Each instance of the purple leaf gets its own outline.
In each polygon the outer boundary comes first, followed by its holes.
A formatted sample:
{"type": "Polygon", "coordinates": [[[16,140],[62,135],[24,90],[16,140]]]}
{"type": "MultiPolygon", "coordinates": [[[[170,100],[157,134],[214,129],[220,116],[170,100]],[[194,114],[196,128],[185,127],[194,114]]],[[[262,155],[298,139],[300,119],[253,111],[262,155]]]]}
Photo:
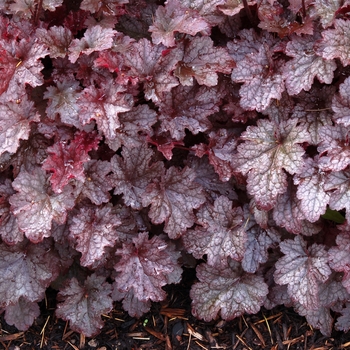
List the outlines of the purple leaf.
{"type": "Polygon", "coordinates": [[[336,239],[337,246],[330,248],[328,252],[329,258],[328,257],[330,267],[334,270],[339,272],[343,272],[342,284],[350,294],[350,236],[349,229],[348,225],[342,228],[336,239]]]}
{"type": "Polygon", "coordinates": [[[301,236],[297,236],[292,240],[286,240],[280,243],[281,250],[285,255],[276,262],[276,269],[274,276],[276,283],[281,285],[288,284],[288,293],[293,300],[298,302],[308,309],[315,309],[320,306],[319,295],[319,286],[318,282],[325,282],[331,274],[327,261],[327,255],[324,246],[314,244],[308,248],[306,243],[301,236]]]}
{"type": "Polygon", "coordinates": [[[152,136],[154,132],[152,127],[157,121],[157,114],[154,110],[150,109],[147,104],[140,104],[127,112],[118,114],[118,118],[120,123],[120,128],[116,129],[112,139],[105,140],[110,148],[116,151],[123,145],[127,145],[129,147],[140,147],[145,143],[147,136],[152,136]]]}
{"type": "Polygon", "coordinates": [[[322,38],[316,45],[316,53],[325,59],[330,60],[335,58],[339,58],[344,67],[350,65],[350,22],[342,19],[336,19],[334,22],[335,29],[329,29],[322,32],[322,38]]]}
{"type": "Polygon", "coordinates": [[[36,243],[42,241],[44,237],[49,237],[51,228],[52,220],[62,224],[66,221],[67,210],[72,208],[75,203],[72,193],[72,188],[68,186],[59,194],[55,194],[51,192],[48,182],[48,178],[41,168],[36,167],[30,173],[22,170],[12,184],[13,187],[18,193],[13,194],[9,199],[12,211],[17,219],[19,227],[32,242],[36,243]]]}
{"type": "Polygon", "coordinates": [[[57,87],[49,86],[44,94],[44,98],[49,100],[46,110],[47,115],[49,118],[54,120],[58,113],[62,122],[68,125],[72,125],[78,128],[78,129],[82,129],[82,125],[79,119],[80,111],[79,105],[77,102],[80,92],[79,82],[75,80],[66,80],[63,82],[57,82],[57,87]]]}
{"type": "Polygon", "coordinates": [[[40,117],[34,106],[34,103],[28,99],[25,95],[13,101],[9,101],[5,99],[3,94],[0,103],[0,155],[4,153],[4,152],[15,153],[18,147],[19,147],[20,139],[25,140],[29,138],[32,122],[40,122],[40,117]]]}
{"type": "Polygon", "coordinates": [[[246,142],[238,146],[238,157],[239,169],[244,175],[248,174],[248,183],[247,188],[249,193],[253,195],[260,209],[269,210],[275,205],[277,196],[285,192],[287,186],[285,170],[291,174],[300,171],[304,163],[303,155],[306,151],[298,144],[309,141],[310,136],[307,131],[297,125],[297,120],[290,119],[279,124],[265,120],[258,120],[257,126],[248,126],[247,130],[241,135],[241,139],[246,142]]]}
{"type": "Polygon", "coordinates": [[[159,301],[165,299],[166,294],[162,287],[167,284],[180,282],[182,270],[177,262],[180,254],[172,243],[168,242],[157,236],[148,239],[148,232],[140,232],[138,237],[133,238],[133,243],[124,243],[123,248],[116,251],[116,254],[121,256],[120,260],[115,266],[115,270],[119,273],[116,279],[117,289],[121,292],[126,293],[133,289],[133,295],[138,299],[145,302],[149,299],[153,301],[159,301]]]}
{"type": "Polygon", "coordinates": [[[180,85],[172,89],[170,93],[164,94],[164,96],[159,103],[159,107],[161,124],[161,131],[169,131],[172,138],[176,140],[182,140],[185,136],[185,129],[189,130],[193,134],[197,134],[211,129],[212,125],[207,117],[219,111],[219,106],[221,99],[217,90],[213,88],[209,88],[205,86],[200,86],[196,85],[189,87],[180,85]]]}
{"type": "Polygon", "coordinates": [[[110,203],[102,207],[82,208],[77,215],[73,217],[70,227],[70,236],[76,243],[75,249],[82,253],[82,256],[80,262],[82,266],[91,266],[96,261],[102,258],[106,246],[114,246],[118,238],[115,228],[121,224],[120,220],[113,211],[112,205],[110,203]]]}
{"type": "Polygon", "coordinates": [[[112,196],[108,192],[114,187],[107,180],[107,176],[111,171],[111,166],[110,162],[98,160],[91,160],[84,164],[85,181],[81,190],[81,193],[90,199],[94,204],[99,205],[108,202],[112,196]]]}
{"type": "Polygon", "coordinates": [[[42,166],[43,169],[52,172],[50,180],[54,192],[58,193],[62,193],[64,187],[68,184],[71,179],[75,178],[84,182],[85,177],[84,170],[84,163],[90,160],[88,152],[94,149],[97,149],[100,138],[95,133],[77,132],[73,140],[68,143],[64,140],[59,141],[53,146],[48,148],[48,152],[50,155],[45,161],[42,166]]]}
{"type": "Polygon", "coordinates": [[[317,233],[322,229],[322,225],[313,224],[306,220],[304,213],[300,210],[301,203],[300,199],[298,199],[296,194],[297,190],[297,186],[294,185],[292,180],[290,177],[288,180],[288,186],[286,192],[285,192],[277,197],[276,204],[273,210],[273,218],[278,226],[283,227],[288,231],[295,234],[302,234],[306,236],[310,236],[317,233]]]}
{"type": "Polygon", "coordinates": [[[148,31],[152,32],[152,40],[156,45],[161,43],[168,47],[176,45],[174,35],[176,32],[188,34],[194,36],[199,32],[204,31],[209,31],[210,28],[207,22],[195,11],[190,8],[186,8],[182,7],[178,0],[168,0],[165,4],[165,6],[159,6],[156,11],[152,27],[151,25],[148,31]]]}
{"type": "Polygon", "coordinates": [[[64,289],[60,291],[57,298],[60,303],[57,305],[56,316],[70,322],[70,326],[72,330],[83,334],[88,337],[92,337],[98,333],[103,326],[103,322],[100,315],[110,312],[113,306],[112,299],[110,295],[112,291],[112,286],[105,281],[105,277],[93,274],[87,278],[83,286],[79,284],[76,278],[72,278],[64,289]]]}
{"type": "Polygon", "coordinates": [[[285,78],[285,82],[287,90],[290,95],[296,95],[302,90],[309,91],[311,88],[316,76],[321,83],[331,84],[334,76],[333,72],[337,67],[336,63],[332,60],[330,61],[316,55],[314,48],[314,44],[318,37],[319,36],[307,36],[301,37],[297,36],[293,36],[293,39],[287,43],[286,50],[287,55],[294,58],[286,63],[283,74],[285,78]]]}
{"type": "Polygon", "coordinates": [[[10,325],[14,325],[18,330],[25,331],[32,325],[34,321],[40,314],[40,309],[37,303],[35,302],[28,301],[25,297],[21,296],[17,302],[6,307],[5,318],[6,323],[10,325]]]}
{"type": "Polygon", "coordinates": [[[197,267],[197,278],[200,280],[192,286],[190,295],[192,299],[192,313],[197,317],[206,321],[210,321],[216,318],[219,312],[221,316],[224,320],[230,320],[240,316],[246,313],[257,313],[263,304],[268,293],[268,288],[262,277],[253,274],[243,273],[239,263],[232,260],[228,266],[217,266],[213,267],[206,264],[202,264],[197,267]]]}
{"type": "Polygon", "coordinates": [[[325,174],[318,167],[318,156],[315,159],[307,158],[301,171],[294,176],[294,183],[298,185],[297,196],[300,201],[300,205],[299,207],[308,221],[313,222],[318,220],[325,212],[330,199],[330,194],[325,192],[325,174]]]}
{"type": "Polygon", "coordinates": [[[162,97],[162,92],[168,92],[174,87],[178,85],[178,81],[171,73],[175,68],[175,66],[179,60],[181,60],[183,53],[179,48],[169,49],[161,45],[154,45],[146,39],[141,39],[139,42],[130,44],[129,49],[124,54],[125,63],[130,69],[129,76],[135,76],[137,80],[144,83],[144,91],[146,99],[156,102],[162,97]]]}
{"type": "Polygon", "coordinates": [[[2,239],[6,244],[11,245],[16,244],[21,241],[22,241],[24,237],[23,232],[19,229],[16,217],[13,214],[10,209],[9,197],[15,193],[14,189],[12,187],[10,179],[6,179],[4,183],[0,185],[0,234],[2,239]]]}
{"type": "Polygon", "coordinates": [[[228,54],[226,49],[218,47],[214,47],[213,42],[210,37],[202,37],[195,37],[185,46],[184,53],[182,60],[178,65],[175,74],[179,79],[181,84],[185,86],[192,86],[194,83],[193,78],[195,78],[200,85],[215,86],[218,84],[218,76],[217,71],[226,74],[230,74],[232,69],[235,65],[234,61],[228,54]]]}
{"type": "Polygon", "coordinates": [[[7,306],[16,303],[22,296],[32,303],[43,299],[46,288],[58,277],[60,264],[59,257],[52,249],[51,243],[47,240],[42,243],[32,244],[26,240],[12,246],[8,246],[4,243],[0,244],[0,307],[7,306]]]}
{"type": "Polygon", "coordinates": [[[58,57],[65,58],[68,52],[69,46],[73,38],[72,32],[66,27],[60,26],[61,27],[53,26],[48,30],[41,28],[37,29],[36,34],[42,44],[43,43],[49,50],[51,58],[56,58],[58,57]]]}
{"type": "Polygon", "coordinates": [[[282,75],[283,69],[283,61],[276,59],[274,59],[267,43],[260,45],[258,50],[248,47],[245,52],[251,52],[245,55],[244,58],[237,62],[237,66],[232,71],[231,77],[234,82],[244,83],[240,90],[241,99],[240,103],[243,108],[247,110],[253,110],[255,109],[260,112],[268,107],[272,99],[281,99],[282,93],[285,90],[284,79],[282,75]]]}
{"type": "Polygon", "coordinates": [[[347,128],[350,124],[350,98],[348,94],[348,92],[350,88],[350,77],[349,77],[344,80],[343,84],[340,85],[339,90],[339,95],[335,95],[333,99],[332,109],[334,113],[332,117],[334,121],[338,124],[344,124],[347,128]]]}
{"type": "Polygon", "coordinates": [[[129,111],[131,108],[133,103],[132,96],[126,93],[124,88],[117,84],[103,83],[100,88],[95,88],[94,86],[90,86],[84,89],[81,93],[78,101],[80,121],[85,125],[91,123],[92,120],[95,120],[100,132],[102,132],[107,139],[113,142],[117,135],[117,131],[121,130],[122,126],[119,120],[118,115],[119,113],[129,111]]]}
{"type": "Polygon", "coordinates": [[[119,301],[123,299],[122,305],[124,310],[128,312],[128,314],[132,317],[140,318],[141,316],[149,311],[151,307],[151,300],[144,301],[140,300],[135,296],[134,292],[134,288],[132,288],[127,292],[119,292],[117,288],[117,284],[115,281],[113,284],[114,288],[112,294],[113,300],[119,301]]]}
{"type": "Polygon", "coordinates": [[[113,43],[113,37],[117,32],[110,28],[105,28],[99,25],[95,25],[87,29],[82,39],[73,39],[69,47],[69,58],[72,63],[75,63],[79,57],[81,53],[88,55],[92,53],[92,52],[105,50],[111,48],[113,43]]]}
{"type": "Polygon", "coordinates": [[[324,171],[340,171],[346,168],[350,163],[350,150],[347,144],[349,135],[350,128],[339,125],[326,125],[320,129],[320,137],[321,141],[318,146],[318,152],[320,153],[319,164],[319,168],[324,171]]]}
{"type": "Polygon", "coordinates": [[[124,147],[122,153],[122,157],[115,155],[111,160],[111,168],[112,174],[108,176],[108,180],[114,188],[114,194],[124,194],[123,198],[126,205],[131,206],[131,208],[139,210],[142,209],[142,196],[145,191],[147,186],[161,176],[164,172],[164,168],[163,163],[152,161],[155,153],[145,145],[140,146],[142,147],[128,148],[124,147]]]}
{"type": "Polygon", "coordinates": [[[143,206],[151,205],[149,213],[149,216],[154,224],[160,224],[165,222],[164,232],[168,233],[169,237],[174,239],[184,233],[186,229],[194,224],[195,218],[193,210],[199,208],[206,200],[202,187],[195,181],[195,172],[186,166],[181,172],[174,167],[170,167],[162,177],[160,182],[149,184],[142,196],[142,202],[143,206]]]}
{"type": "Polygon", "coordinates": [[[232,202],[226,197],[220,195],[215,201],[213,206],[207,203],[198,210],[197,215],[197,223],[202,226],[198,226],[193,230],[187,230],[182,237],[184,245],[188,252],[192,253],[194,257],[198,259],[202,258],[204,254],[207,254],[207,261],[208,265],[213,266],[219,265],[225,263],[228,257],[241,261],[245,252],[247,236],[245,230],[243,219],[243,210],[239,207],[232,207],[232,202]]]}

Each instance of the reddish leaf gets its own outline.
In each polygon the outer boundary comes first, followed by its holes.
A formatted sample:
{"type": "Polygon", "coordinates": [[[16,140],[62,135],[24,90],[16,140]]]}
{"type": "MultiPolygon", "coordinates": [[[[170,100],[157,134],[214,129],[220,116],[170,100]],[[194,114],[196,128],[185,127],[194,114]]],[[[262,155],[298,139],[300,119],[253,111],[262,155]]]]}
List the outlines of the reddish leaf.
{"type": "Polygon", "coordinates": [[[243,210],[239,207],[232,208],[232,202],[226,197],[220,195],[215,201],[213,206],[208,203],[200,208],[197,213],[197,223],[202,226],[197,226],[195,230],[187,230],[182,237],[184,245],[188,252],[192,253],[195,258],[200,259],[206,254],[208,265],[213,266],[224,264],[228,257],[241,261],[245,253],[247,237],[243,221],[243,210]]]}
{"type": "Polygon", "coordinates": [[[200,85],[215,86],[218,84],[218,76],[217,71],[226,74],[230,74],[232,69],[235,65],[235,63],[224,48],[216,47],[213,46],[213,41],[208,37],[202,36],[204,37],[195,37],[185,46],[184,53],[182,60],[178,65],[175,74],[179,79],[181,84],[185,86],[192,86],[194,83],[193,78],[195,78],[200,85]]]}
{"type": "Polygon", "coordinates": [[[118,291],[126,293],[133,290],[133,295],[139,300],[145,302],[148,300],[157,301],[164,300],[166,295],[162,287],[167,284],[180,282],[182,270],[177,262],[180,254],[172,243],[168,242],[157,236],[148,239],[148,232],[141,232],[137,237],[133,238],[133,243],[124,243],[123,248],[116,251],[116,254],[121,256],[120,260],[115,266],[115,270],[119,273],[116,279],[116,284],[118,291]]]}
{"type": "Polygon", "coordinates": [[[154,157],[154,152],[143,144],[141,147],[133,148],[123,148],[122,154],[123,158],[116,155],[111,159],[111,167],[112,173],[108,178],[114,188],[114,194],[124,194],[123,198],[126,205],[131,206],[131,208],[139,210],[142,209],[142,196],[145,191],[147,186],[161,176],[164,172],[163,162],[152,162],[152,157],[154,157]]]}
{"type": "Polygon", "coordinates": [[[339,58],[344,67],[350,65],[350,22],[342,19],[336,19],[334,22],[335,29],[329,29],[322,32],[322,38],[316,45],[316,53],[324,58],[324,59],[329,60],[336,58],[339,58]]]}
{"type": "Polygon", "coordinates": [[[50,155],[45,161],[42,166],[42,168],[53,173],[51,174],[50,181],[54,192],[61,193],[64,187],[68,184],[71,179],[75,178],[84,182],[85,177],[84,170],[84,163],[90,160],[88,153],[90,151],[97,148],[100,138],[95,133],[77,132],[73,140],[68,143],[64,141],[57,142],[54,146],[48,148],[48,152],[50,155]]]}
{"type": "Polygon", "coordinates": [[[21,139],[28,139],[31,129],[31,123],[40,121],[40,117],[35,108],[33,102],[28,100],[27,96],[23,96],[15,101],[11,101],[0,99],[0,155],[4,153],[4,152],[15,153],[19,145],[21,139]]]}
{"type": "Polygon", "coordinates": [[[110,296],[112,289],[111,285],[105,281],[105,277],[93,274],[87,278],[83,286],[79,284],[76,278],[72,278],[64,289],[60,291],[57,298],[61,302],[57,305],[56,316],[70,322],[71,329],[77,332],[82,333],[88,337],[92,337],[98,333],[103,326],[103,322],[101,319],[101,315],[110,312],[113,306],[111,297],[110,296]]]}
{"type": "Polygon", "coordinates": [[[194,171],[186,166],[180,173],[175,167],[170,167],[162,177],[160,182],[149,184],[142,196],[142,202],[143,206],[151,205],[149,213],[149,216],[154,224],[160,224],[165,221],[164,231],[168,234],[170,238],[176,238],[183,234],[187,228],[192,226],[195,220],[193,210],[199,208],[206,200],[202,187],[194,181],[195,177],[194,171]]]}
{"type": "Polygon", "coordinates": [[[286,240],[280,243],[281,250],[285,255],[277,261],[274,277],[277,284],[288,284],[288,293],[293,300],[298,302],[308,309],[315,309],[320,306],[319,295],[319,282],[325,282],[332,273],[328,265],[326,252],[324,246],[315,244],[308,248],[306,243],[300,236],[296,236],[293,240],[286,240]]]}
{"type": "Polygon", "coordinates": [[[75,63],[79,57],[81,53],[88,55],[96,51],[100,51],[111,48],[113,43],[113,38],[116,33],[116,31],[110,28],[105,28],[99,25],[94,26],[90,27],[85,31],[83,38],[79,39],[73,39],[69,47],[69,58],[72,63],[75,63]]]}
{"type": "Polygon", "coordinates": [[[110,246],[114,246],[118,238],[115,228],[121,224],[121,222],[114,211],[111,204],[108,204],[102,207],[82,208],[77,215],[72,218],[72,222],[69,228],[70,232],[70,236],[76,243],[75,249],[82,253],[80,264],[83,266],[90,266],[94,264],[94,262],[102,258],[105,251],[105,247],[110,246]]]}
{"type": "Polygon", "coordinates": [[[46,289],[57,277],[59,273],[59,267],[60,265],[58,255],[52,249],[51,243],[47,241],[33,245],[26,240],[13,246],[9,246],[4,243],[0,244],[0,306],[2,307],[17,303],[22,296],[29,301],[34,302],[42,300],[46,289]]]}
{"type": "Polygon", "coordinates": [[[302,37],[294,36],[292,41],[289,41],[286,47],[286,54],[294,58],[286,63],[283,74],[285,78],[285,82],[287,90],[290,95],[296,95],[302,90],[309,91],[316,76],[321,83],[331,84],[334,76],[333,72],[337,67],[336,63],[332,60],[327,60],[319,56],[317,56],[314,50],[314,44],[318,37],[315,35],[313,36],[306,36],[302,37]]]}
{"type": "Polygon", "coordinates": [[[9,199],[12,211],[17,219],[19,227],[32,242],[36,243],[42,241],[45,236],[49,238],[52,220],[62,224],[66,221],[67,210],[72,208],[75,203],[72,189],[69,185],[59,194],[53,194],[50,190],[47,177],[41,168],[36,167],[29,173],[23,169],[12,183],[13,188],[19,192],[14,194],[9,199]]]}
{"type": "Polygon", "coordinates": [[[310,136],[306,131],[297,125],[297,120],[291,119],[278,125],[276,123],[265,120],[258,120],[257,126],[248,126],[247,130],[242,134],[241,139],[246,141],[238,147],[238,157],[239,169],[244,175],[248,174],[248,183],[247,188],[249,193],[253,195],[260,209],[269,210],[275,205],[277,196],[285,191],[287,187],[285,170],[292,174],[300,171],[304,163],[303,155],[306,151],[298,144],[309,141],[310,136]]]}
{"type": "Polygon", "coordinates": [[[232,260],[229,265],[225,267],[221,266],[210,266],[206,264],[202,264],[197,267],[197,278],[201,281],[196,283],[191,287],[192,309],[192,313],[197,317],[206,321],[214,320],[221,309],[221,317],[225,320],[230,320],[240,316],[246,313],[257,313],[263,304],[268,292],[268,288],[261,276],[245,273],[243,273],[239,263],[232,260]]]}
{"type": "Polygon", "coordinates": [[[34,321],[40,314],[40,310],[39,305],[35,302],[28,301],[25,297],[21,296],[16,303],[6,306],[5,319],[6,323],[10,325],[14,325],[18,330],[25,331],[32,325],[34,321]]]}

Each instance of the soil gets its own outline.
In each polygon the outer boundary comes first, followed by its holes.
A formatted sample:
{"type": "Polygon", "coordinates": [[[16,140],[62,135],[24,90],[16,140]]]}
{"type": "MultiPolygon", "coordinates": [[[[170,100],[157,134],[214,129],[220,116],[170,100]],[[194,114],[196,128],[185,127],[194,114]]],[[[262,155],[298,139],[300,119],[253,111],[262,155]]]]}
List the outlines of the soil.
{"type": "Polygon", "coordinates": [[[99,335],[93,338],[87,338],[71,330],[68,322],[56,318],[54,314],[57,292],[51,289],[47,291],[45,301],[40,303],[42,314],[26,332],[20,332],[15,327],[5,324],[3,314],[0,318],[1,325],[0,334],[0,349],[9,350],[32,350],[36,349],[81,350],[137,350],[141,349],[158,350],[199,350],[208,349],[253,350],[257,349],[280,350],[327,350],[350,349],[350,334],[334,331],[331,337],[324,337],[318,330],[314,330],[305,320],[291,309],[282,306],[271,310],[262,309],[257,315],[245,315],[231,321],[225,321],[219,318],[211,322],[205,322],[195,319],[191,314],[191,308],[189,294],[189,283],[184,282],[179,285],[167,286],[168,298],[165,302],[153,304],[150,312],[139,319],[131,318],[122,308],[121,303],[115,303],[114,308],[109,314],[101,316],[106,323],[99,335]]]}

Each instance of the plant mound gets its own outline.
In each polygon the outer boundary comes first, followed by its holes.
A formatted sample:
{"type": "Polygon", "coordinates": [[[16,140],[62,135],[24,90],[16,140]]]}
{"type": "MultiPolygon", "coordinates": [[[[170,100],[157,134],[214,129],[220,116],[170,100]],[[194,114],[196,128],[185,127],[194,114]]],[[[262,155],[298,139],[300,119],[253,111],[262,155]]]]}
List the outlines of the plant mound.
{"type": "Polygon", "coordinates": [[[330,335],[334,322],[337,330],[350,330],[350,85],[350,5],[344,1],[272,0],[233,1],[225,0],[170,0],[166,1],[124,0],[0,0],[0,311],[5,312],[5,321],[25,331],[39,315],[39,305],[49,286],[58,290],[56,316],[70,321],[71,329],[88,336],[95,336],[103,325],[101,315],[110,311],[114,301],[122,301],[124,309],[134,317],[140,317],[150,309],[151,303],[166,299],[165,285],[181,282],[182,266],[195,266],[198,280],[191,288],[192,314],[208,322],[219,315],[226,320],[283,304],[294,309],[325,335],[330,335]]]}

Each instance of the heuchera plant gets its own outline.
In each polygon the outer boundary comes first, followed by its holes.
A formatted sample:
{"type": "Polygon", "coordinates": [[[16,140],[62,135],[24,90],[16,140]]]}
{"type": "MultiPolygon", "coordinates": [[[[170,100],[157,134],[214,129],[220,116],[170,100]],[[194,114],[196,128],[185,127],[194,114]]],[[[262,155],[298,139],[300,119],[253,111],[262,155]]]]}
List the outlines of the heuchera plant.
{"type": "Polygon", "coordinates": [[[49,286],[58,289],[56,316],[70,321],[71,328],[88,336],[96,335],[103,325],[101,314],[109,312],[117,299],[132,316],[141,317],[152,304],[166,298],[165,285],[181,282],[185,254],[195,257],[197,280],[191,288],[192,313],[206,322],[220,316],[226,320],[282,304],[292,307],[325,335],[330,335],[334,323],[338,330],[348,331],[350,327],[350,7],[349,1],[265,0],[174,0],[160,1],[130,0],[0,0],[0,310],[5,312],[5,321],[25,331],[40,313],[38,305],[49,286]]]}

